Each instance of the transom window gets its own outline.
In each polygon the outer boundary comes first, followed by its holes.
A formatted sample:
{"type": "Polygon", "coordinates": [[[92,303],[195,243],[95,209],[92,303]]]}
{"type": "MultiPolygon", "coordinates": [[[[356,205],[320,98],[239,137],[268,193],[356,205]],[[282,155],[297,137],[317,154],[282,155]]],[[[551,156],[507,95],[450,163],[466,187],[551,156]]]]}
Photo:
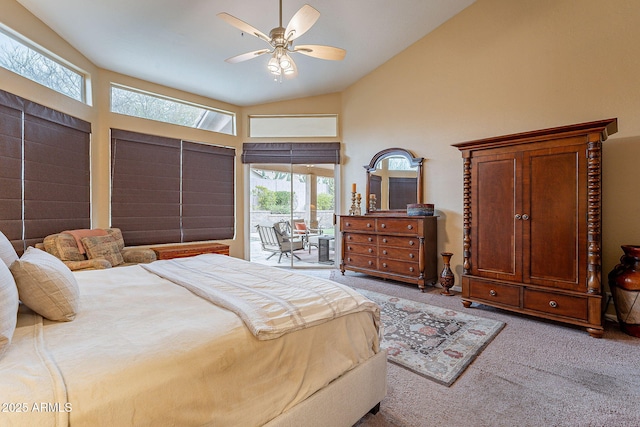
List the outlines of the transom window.
{"type": "Polygon", "coordinates": [[[19,37],[0,26],[0,66],[33,81],[81,102],[85,102],[85,75],[48,53],[31,42],[19,37]]]}
{"type": "Polygon", "coordinates": [[[119,85],[111,84],[111,112],[136,117],[216,132],[235,136],[235,114],[230,112],[216,109],[172,98],[119,85]]]}

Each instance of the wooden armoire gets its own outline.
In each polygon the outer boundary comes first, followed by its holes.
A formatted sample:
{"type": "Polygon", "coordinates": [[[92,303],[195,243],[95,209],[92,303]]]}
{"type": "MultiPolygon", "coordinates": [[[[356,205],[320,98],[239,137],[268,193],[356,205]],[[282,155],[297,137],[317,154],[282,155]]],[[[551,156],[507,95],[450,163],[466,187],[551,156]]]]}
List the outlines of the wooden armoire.
{"type": "Polygon", "coordinates": [[[617,130],[617,118],[599,121],[502,136],[455,144],[463,155],[463,255],[462,298],[465,308],[475,302],[557,321],[583,326],[591,336],[602,337],[601,216],[601,143],[617,130]]]}

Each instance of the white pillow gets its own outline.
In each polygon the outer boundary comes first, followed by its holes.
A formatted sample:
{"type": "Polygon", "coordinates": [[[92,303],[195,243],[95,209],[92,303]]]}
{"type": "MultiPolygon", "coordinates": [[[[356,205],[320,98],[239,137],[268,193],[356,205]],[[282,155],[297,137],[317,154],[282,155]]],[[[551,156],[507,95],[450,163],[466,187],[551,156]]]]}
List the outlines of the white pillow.
{"type": "Polygon", "coordinates": [[[0,257],[7,267],[10,267],[13,262],[19,258],[12,244],[1,231],[0,233],[0,257]]]}
{"type": "Polygon", "coordinates": [[[20,300],[29,308],[48,319],[56,321],[69,321],[74,319],[78,311],[79,299],[79,289],[75,276],[63,262],[54,256],[44,251],[29,246],[21,258],[11,265],[11,271],[15,279],[20,300]]]}
{"type": "Polygon", "coordinates": [[[0,262],[0,359],[6,351],[11,342],[16,325],[17,319],[17,314],[19,302],[18,293],[14,279],[9,269],[4,263],[0,262]]]}

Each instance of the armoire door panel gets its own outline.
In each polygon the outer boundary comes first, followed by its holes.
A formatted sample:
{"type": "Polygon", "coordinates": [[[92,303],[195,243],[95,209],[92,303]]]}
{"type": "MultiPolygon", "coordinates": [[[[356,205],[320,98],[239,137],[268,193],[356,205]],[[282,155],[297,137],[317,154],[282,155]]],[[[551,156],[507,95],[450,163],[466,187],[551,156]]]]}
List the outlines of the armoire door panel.
{"type": "Polygon", "coordinates": [[[528,152],[524,157],[524,196],[523,211],[529,216],[523,223],[524,242],[529,242],[523,249],[525,282],[570,290],[583,290],[584,286],[579,285],[580,275],[585,270],[580,268],[580,263],[585,255],[580,253],[580,248],[585,248],[581,238],[580,226],[584,223],[584,211],[580,208],[582,197],[581,191],[580,174],[583,170],[585,155],[583,147],[570,146],[553,149],[528,152]]]}
{"type": "Polygon", "coordinates": [[[484,277],[499,278],[507,280],[521,280],[521,257],[518,250],[521,233],[519,229],[520,225],[515,218],[516,206],[519,202],[516,188],[519,181],[517,174],[517,159],[513,156],[496,155],[479,158],[473,171],[475,184],[472,197],[475,200],[483,200],[482,204],[473,204],[472,221],[472,239],[479,249],[473,253],[472,268],[473,273],[484,277]]]}

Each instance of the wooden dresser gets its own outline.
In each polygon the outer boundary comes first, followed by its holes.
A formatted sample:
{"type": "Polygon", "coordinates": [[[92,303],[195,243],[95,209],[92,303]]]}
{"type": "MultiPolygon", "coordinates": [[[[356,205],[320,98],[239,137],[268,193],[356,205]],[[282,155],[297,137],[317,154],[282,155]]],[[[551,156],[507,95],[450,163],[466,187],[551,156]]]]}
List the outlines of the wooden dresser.
{"type": "Polygon", "coordinates": [[[197,242],[199,243],[188,243],[168,245],[152,247],[151,248],[156,254],[158,260],[186,257],[209,253],[216,254],[229,255],[229,246],[224,244],[207,242],[203,243],[197,242]]]}
{"type": "Polygon", "coordinates": [[[453,145],[462,151],[464,166],[464,199],[462,300],[465,308],[475,302],[553,320],[584,326],[591,336],[602,337],[601,251],[601,143],[617,130],[617,119],[605,120],[479,140],[453,145]]]}
{"type": "Polygon", "coordinates": [[[366,215],[362,216],[340,216],[340,226],[342,241],[342,252],[340,268],[343,275],[346,269],[383,278],[416,284],[423,292],[427,283],[432,284],[437,281],[437,216],[417,216],[397,215],[391,216],[366,215]]]}

